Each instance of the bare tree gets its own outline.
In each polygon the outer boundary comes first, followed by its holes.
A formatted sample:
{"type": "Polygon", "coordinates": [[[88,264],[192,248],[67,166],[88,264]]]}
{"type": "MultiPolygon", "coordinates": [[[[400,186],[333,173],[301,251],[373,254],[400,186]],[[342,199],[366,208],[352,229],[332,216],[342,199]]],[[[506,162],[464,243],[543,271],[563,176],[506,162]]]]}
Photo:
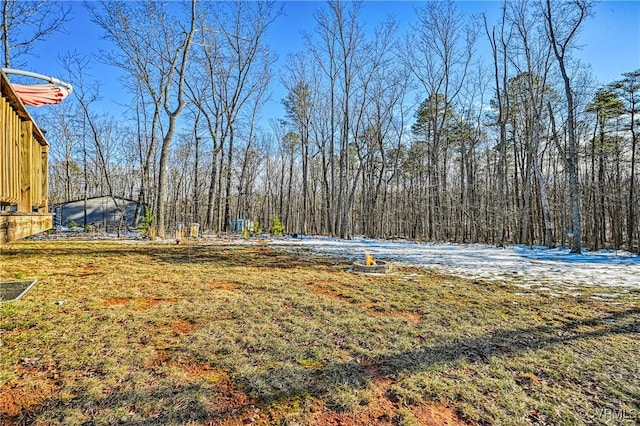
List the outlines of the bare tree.
{"type": "MultiPolygon", "coordinates": [[[[194,50],[194,63],[198,65],[193,67],[190,71],[192,78],[186,81],[189,99],[191,103],[202,115],[206,124],[206,131],[211,141],[211,171],[209,175],[209,186],[207,198],[207,208],[205,220],[206,229],[211,229],[215,221],[214,215],[215,211],[216,190],[219,171],[218,164],[218,159],[223,147],[222,143],[226,137],[226,128],[223,124],[223,114],[222,83],[228,74],[223,70],[223,56],[219,48],[220,41],[213,31],[203,31],[198,34],[196,41],[198,48],[194,50]]],[[[203,16],[200,25],[204,28],[208,28],[207,19],[203,16]]]]}
{"type": "Polygon", "coordinates": [[[43,41],[49,36],[64,29],[64,25],[69,19],[70,6],[62,2],[42,1],[26,1],[2,0],[1,5],[2,20],[0,36],[0,41],[2,46],[4,67],[23,66],[23,62],[18,62],[19,58],[29,54],[34,43],[43,41]]]}
{"type": "Polygon", "coordinates": [[[522,65],[516,55],[512,58],[512,62],[524,81],[524,89],[528,98],[526,114],[530,117],[525,121],[530,123],[530,128],[526,136],[530,141],[529,145],[532,164],[538,186],[538,193],[543,219],[545,245],[551,249],[555,246],[546,177],[544,176],[540,162],[540,148],[543,137],[543,117],[545,109],[545,99],[549,94],[550,88],[546,85],[551,64],[551,45],[541,42],[543,34],[535,34],[536,29],[544,33],[544,29],[536,26],[537,20],[529,7],[529,3],[525,0],[512,4],[511,17],[519,37],[519,51],[524,56],[522,65]]]}
{"type": "Polygon", "coordinates": [[[546,23],[547,35],[558,64],[564,85],[567,111],[567,123],[568,145],[566,162],[568,166],[573,228],[573,241],[570,253],[582,253],[582,223],[580,207],[580,197],[579,178],[577,165],[578,159],[578,144],[576,129],[574,95],[567,66],[568,57],[580,27],[584,20],[589,16],[592,5],[591,0],[575,0],[568,2],[552,2],[547,0],[542,12],[546,23]]]}
{"type": "Polygon", "coordinates": [[[507,60],[508,54],[507,49],[509,36],[507,28],[506,16],[506,2],[502,8],[502,16],[501,25],[499,31],[499,39],[495,27],[490,30],[485,15],[484,20],[485,28],[491,47],[493,62],[493,69],[495,88],[495,94],[497,102],[498,112],[496,123],[499,127],[499,138],[498,142],[499,160],[497,173],[499,181],[498,194],[499,199],[497,208],[498,246],[504,246],[507,235],[507,229],[505,223],[506,195],[507,165],[507,146],[506,127],[509,119],[508,115],[510,110],[509,103],[508,91],[506,90],[508,78],[507,60]]]}
{"type": "Polygon", "coordinates": [[[218,208],[217,231],[226,231],[230,222],[231,210],[232,174],[236,141],[241,130],[239,123],[244,109],[250,109],[246,116],[255,121],[248,126],[254,126],[257,115],[256,106],[262,106],[271,77],[270,68],[275,60],[265,44],[265,38],[268,28],[281,13],[282,9],[273,2],[236,2],[238,3],[204,4],[207,12],[200,20],[201,31],[198,36],[194,62],[199,65],[191,70],[194,77],[188,86],[190,99],[203,115],[213,145],[212,156],[212,171],[210,177],[207,210],[207,227],[213,227],[216,203],[218,208]]]}
{"type": "MultiPolygon", "coordinates": [[[[114,131],[114,123],[104,117],[98,117],[93,110],[93,104],[99,100],[99,88],[97,84],[91,84],[85,76],[89,62],[88,58],[73,54],[62,57],[62,64],[69,75],[69,79],[75,82],[75,89],[73,94],[78,103],[79,108],[83,121],[86,125],[97,154],[96,159],[106,186],[106,194],[111,197],[115,207],[120,213],[121,220],[118,233],[126,222],[124,211],[119,204],[116,189],[113,183],[115,173],[111,168],[112,162],[109,157],[109,151],[108,144],[115,142],[114,131]]],[[[85,190],[85,226],[87,226],[86,219],[86,202],[87,194],[85,190]]],[[[87,180],[85,170],[85,186],[87,180]]]]}
{"type": "MultiPolygon", "coordinates": [[[[640,113],[640,68],[634,71],[623,73],[622,79],[613,83],[612,88],[617,91],[624,104],[625,113],[628,115],[627,128],[631,135],[631,152],[628,202],[627,235],[627,249],[632,250],[634,235],[636,231],[638,209],[638,204],[636,190],[636,173],[638,134],[637,126],[639,125],[637,117],[640,113]]],[[[637,251],[640,255],[640,243],[637,251]]]]}
{"type": "Polygon", "coordinates": [[[290,56],[286,74],[281,80],[288,91],[287,97],[282,101],[286,111],[287,118],[300,137],[302,168],[302,204],[300,232],[308,234],[308,221],[309,199],[308,187],[309,179],[310,149],[311,121],[314,114],[314,98],[316,94],[312,92],[311,87],[308,66],[302,54],[290,56]]]}
{"type": "Polygon", "coordinates": [[[49,153],[51,158],[49,163],[50,171],[50,198],[53,203],[64,202],[79,198],[78,188],[82,187],[83,173],[82,159],[77,155],[81,151],[80,144],[82,137],[82,121],[76,118],[83,115],[78,112],[76,102],[66,102],[59,105],[56,112],[42,115],[39,121],[49,129],[53,136],[50,136],[51,143],[49,153]]]}
{"type": "Polygon", "coordinates": [[[322,216],[321,221],[325,232],[332,235],[336,233],[337,212],[335,206],[337,184],[335,155],[336,151],[336,137],[338,130],[338,84],[340,71],[337,54],[336,26],[330,14],[322,10],[315,10],[314,15],[317,26],[314,32],[303,32],[307,53],[319,71],[316,81],[316,92],[322,92],[322,96],[316,101],[317,115],[312,126],[315,142],[321,156],[322,182],[322,216]]]}
{"type": "Polygon", "coordinates": [[[430,2],[418,11],[418,25],[415,29],[414,36],[407,44],[409,50],[408,65],[426,93],[429,106],[422,109],[423,118],[429,129],[430,158],[429,173],[429,237],[439,239],[443,237],[442,233],[446,200],[442,197],[446,194],[443,187],[446,181],[447,159],[446,150],[450,148],[447,133],[453,105],[463,86],[471,64],[473,47],[477,37],[477,29],[473,20],[467,25],[462,25],[463,17],[451,0],[446,2],[430,2]]]}
{"type": "Polygon", "coordinates": [[[157,214],[157,230],[159,236],[164,237],[166,232],[166,210],[167,164],[171,142],[176,131],[177,121],[185,105],[185,81],[189,55],[194,34],[196,30],[196,1],[192,0],[186,25],[181,20],[168,13],[171,5],[154,2],[133,3],[121,2],[104,2],[101,9],[91,6],[90,10],[94,19],[104,30],[108,39],[114,43],[119,50],[114,53],[104,53],[103,58],[109,63],[123,69],[142,84],[157,110],[163,109],[166,128],[162,137],[158,175],[157,214]]]}

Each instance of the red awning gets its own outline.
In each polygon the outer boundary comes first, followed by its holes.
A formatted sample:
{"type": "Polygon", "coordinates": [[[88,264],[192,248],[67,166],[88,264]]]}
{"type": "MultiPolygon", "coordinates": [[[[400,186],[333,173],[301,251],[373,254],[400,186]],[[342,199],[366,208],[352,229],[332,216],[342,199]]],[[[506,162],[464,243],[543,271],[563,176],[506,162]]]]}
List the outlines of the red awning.
{"type": "Polygon", "coordinates": [[[43,75],[27,71],[5,68],[1,68],[2,72],[8,75],[17,75],[22,77],[33,78],[46,81],[48,83],[40,84],[17,84],[11,83],[12,87],[24,105],[33,106],[39,106],[59,103],[70,94],[73,89],[71,84],[62,81],[56,78],[43,75]]]}
{"type": "Polygon", "coordinates": [[[20,85],[21,84],[10,84],[25,105],[34,106],[39,106],[51,104],[58,104],[69,95],[70,91],[63,87],[52,84],[20,85]]]}

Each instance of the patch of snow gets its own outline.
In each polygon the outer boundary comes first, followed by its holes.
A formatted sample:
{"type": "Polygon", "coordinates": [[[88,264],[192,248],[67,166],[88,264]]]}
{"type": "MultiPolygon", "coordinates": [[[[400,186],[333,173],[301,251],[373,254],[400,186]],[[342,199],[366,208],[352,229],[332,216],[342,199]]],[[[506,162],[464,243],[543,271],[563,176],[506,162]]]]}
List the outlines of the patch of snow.
{"type": "Polygon", "coordinates": [[[619,296],[619,294],[613,294],[597,293],[593,293],[592,295],[593,297],[608,298],[615,298],[619,296]]]}
{"type": "Polygon", "coordinates": [[[627,252],[610,250],[590,251],[585,249],[581,255],[571,254],[569,248],[548,249],[544,247],[534,247],[515,245],[504,248],[481,244],[421,243],[402,240],[353,239],[345,240],[323,237],[305,237],[276,239],[269,241],[269,245],[287,248],[305,248],[321,254],[353,261],[363,259],[365,249],[378,259],[394,262],[398,266],[416,266],[428,268],[439,272],[467,278],[495,280],[516,280],[515,284],[526,290],[542,284],[547,292],[552,288],[562,287],[574,290],[587,286],[640,288],[640,257],[627,252]]]}

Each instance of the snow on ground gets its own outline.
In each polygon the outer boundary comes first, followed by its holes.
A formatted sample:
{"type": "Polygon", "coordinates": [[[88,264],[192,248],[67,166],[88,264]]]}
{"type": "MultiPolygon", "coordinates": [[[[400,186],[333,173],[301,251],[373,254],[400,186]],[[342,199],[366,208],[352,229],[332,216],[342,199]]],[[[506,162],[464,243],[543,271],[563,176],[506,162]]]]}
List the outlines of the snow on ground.
{"type": "MultiPolygon", "coordinates": [[[[526,289],[548,290],[551,294],[561,293],[579,295],[584,288],[603,287],[602,291],[592,292],[591,297],[608,300],[633,290],[640,291],[640,256],[623,251],[603,250],[594,252],[584,249],[582,255],[569,254],[569,248],[548,249],[544,247],[533,247],[514,245],[504,248],[481,244],[419,243],[403,240],[383,240],[358,238],[350,240],[322,237],[285,238],[269,240],[269,245],[291,250],[306,249],[318,254],[345,259],[350,262],[364,260],[364,251],[368,251],[377,259],[389,261],[398,266],[414,266],[428,268],[443,273],[473,279],[498,280],[507,282],[526,289]]],[[[56,234],[31,237],[37,239],[51,239],[77,237],[83,236],[91,241],[107,239],[121,239],[115,234],[88,235],[81,232],[60,232],[56,234]]],[[[217,238],[212,242],[200,242],[201,245],[220,244],[255,244],[256,240],[242,240],[238,235],[222,239],[217,238]]],[[[141,239],[139,233],[128,233],[121,236],[128,243],[148,243],[141,239]]],[[[175,244],[176,239],[168,239],[163,242],[175,244]]]]}
{"type": "Polygon", "coordinates": [[[306,248],[318,253],[354,261],[364,259],[364,250],[369,251],[375,258],[392,262],[396,265],[425,267],[444,273],[468,278],[498,280],[506,280],[526,288],[574,290],[587,286],[640,288],[640,257],[623,251],[604,250],[595,252],[584,250],[582,255],[569,254],[569,248],[548,249],[543,247],[533,247],[514,245],[506,248],[477,244],[420,243],[400,240],[393,241],[364,239],[342,240],[330,238],[305,238],[299,239],[280,239],[271,241],[269,245],[293,248],[306,248]]]}

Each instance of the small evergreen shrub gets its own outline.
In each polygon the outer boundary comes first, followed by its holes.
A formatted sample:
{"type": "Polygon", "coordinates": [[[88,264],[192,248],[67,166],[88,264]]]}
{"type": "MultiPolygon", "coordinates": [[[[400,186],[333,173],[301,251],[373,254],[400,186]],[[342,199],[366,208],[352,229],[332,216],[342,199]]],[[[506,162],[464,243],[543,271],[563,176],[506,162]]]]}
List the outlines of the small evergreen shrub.
{"type": "Polygon", "coordinates": [[[138,225],[138,230],[146,237],[150,237],[151,229],[151,227],[153,223],[156,219],[154,215],[152,214],[150,209],[145,209],[145,213],[142,219],[142,221],[140,225],[138,225]]]}
{"type": "Polygon", "coordinates": [[[274,236],[283,236],[285,228],[280,219],[278,216],[275,216],[273,220],[273,224],[271,229],[274,236]]]}

